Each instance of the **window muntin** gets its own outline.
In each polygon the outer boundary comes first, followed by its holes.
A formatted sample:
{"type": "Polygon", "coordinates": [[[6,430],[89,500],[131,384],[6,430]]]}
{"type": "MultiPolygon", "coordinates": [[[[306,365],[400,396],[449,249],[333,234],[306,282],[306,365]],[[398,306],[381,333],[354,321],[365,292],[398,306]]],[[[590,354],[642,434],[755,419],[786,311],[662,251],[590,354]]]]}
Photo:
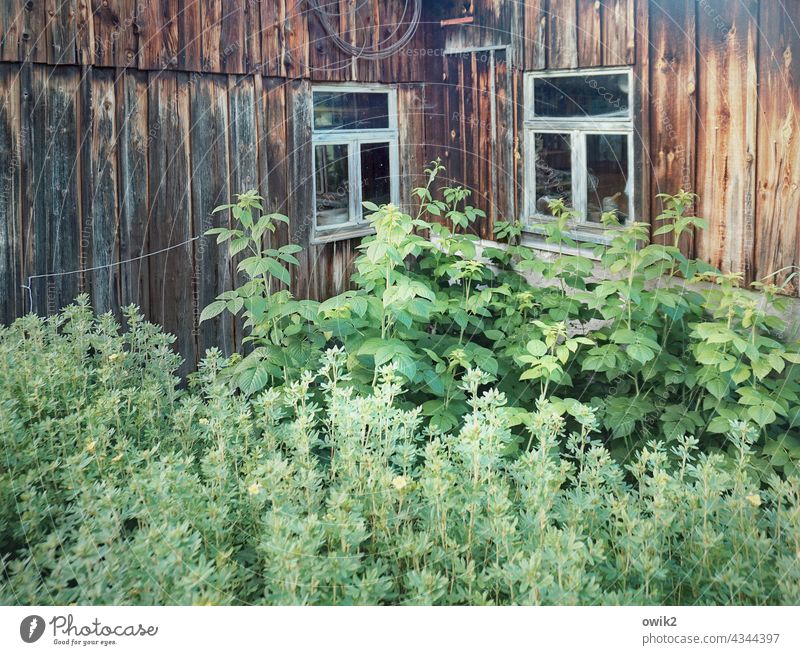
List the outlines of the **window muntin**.
{"type": "Polygon", "coordinates": [[[525,218],[529,225],[539,223],[552,216],[548,206],[550,200],[560,198],[579,215],[572,225],[577,237],[582,231],[593,235],[601,228],[600,217],[604,211],[616,210],[621,223],[634,221],[633,119],[631,109],[632,71],[628,69],[605,69],[601,72],[592,71],[538,72],[525,74],[525,126],[526,171],[525,218]],[[536,113],[550,113],[545,116],[536,113]]]}
{"type": "Polygon", "coordinates": [[[349,238],[369,231],[361,202],[369,201],[379,205],[391,202],[399,203],[399,169],[398,136],[396,125],[396,93],[393,88],[381,87],[318,87],[313,90],[313,147],[314,163],[315,239],[349,238]]]}

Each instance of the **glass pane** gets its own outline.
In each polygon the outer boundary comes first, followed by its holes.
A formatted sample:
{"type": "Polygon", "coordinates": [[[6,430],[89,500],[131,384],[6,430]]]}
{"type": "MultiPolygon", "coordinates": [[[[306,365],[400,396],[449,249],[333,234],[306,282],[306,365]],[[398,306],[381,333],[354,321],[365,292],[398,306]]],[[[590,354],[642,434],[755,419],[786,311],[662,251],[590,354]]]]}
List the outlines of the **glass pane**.
{"type": "Polygon", "coordinates": [[[325,92],[319,91],[314,93],[314,129],[319,130],[356,129],[384,129],[389,128],[388,94],[384,93],[332,92],[325,92]]]}
{"type": "Polygon", "coordinates": [[[535,133],[536,212],[541,214],[550,215],[549,202],[556,199],[563,199],[568,206],[572,207],[572,190],[571,167],[572,158],[571,145],[571,139],[569,134],[535,133]]]}
{"type": "Polygon", "coordinates": [[[391,200],[390,148],[388,143],[378,143],[374,144],[361,144],[361,154],[362,200],[372,202],[378,206],[388,204],[391,200]]]}
{"type": "Polygon", "coordinates": [[[349,222],[349,185],[348,162],[348,144],[332,144],[330,145],[316,145],[315,150],[315,193],[316,219],[318,227],[333,226],[349,222]]]}
{"type": "Polygon", "coordinates": [[[629,216],[629,199],[626,191],[629,168],[628,153],[628,135],[586,135],[588,178],[587,182],[588,198],[588,221],[599,222],[602,212],[616,210],[619,221],[624,223],[629,216]]]}
{"type": "Polygon", "coordinates": [[[534,78],[534,116],[539,117],[579,118],[592,117],[612,118],[629,117],[629,76],[623,72],[618,74],[597,74],[573,76],[534,78]]]}

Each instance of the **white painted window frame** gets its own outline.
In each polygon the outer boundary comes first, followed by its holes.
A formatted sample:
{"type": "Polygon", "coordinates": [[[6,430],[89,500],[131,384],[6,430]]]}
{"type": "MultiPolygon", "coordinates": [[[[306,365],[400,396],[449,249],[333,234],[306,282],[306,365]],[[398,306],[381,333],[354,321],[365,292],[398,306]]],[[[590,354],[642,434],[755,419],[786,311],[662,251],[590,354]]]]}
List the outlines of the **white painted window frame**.
{"type": "Polygon", "coordinates": [[[390,85],[366,84],[342,84],[312,85],[312,146],[313,186],[312,191],[314,217],[312,243],[322,243],[359,237],[370,233],[372,229],[365,219],[362,204],[362,195],[360,149],[361,144],[389,143],[390,187],[391,202],[398,206],[400,202],[400,172],[397,87],[390,85]],[[315,92],[360,93],[377,93],[387,95],[388,105],[388,128],[374,129],[337,129],[317,131],[313,123],[314,119],[313,103],[315,92]],[[317,145],[346,145],[348,149],[349,211],[349,219],[347,223],[331,226],[321,226],[317,225],[316,204],[316,149],[317,145]]]}
{"type": "Polygon", "coordinates": [[[636,220],[636,187],[634,105],[635,91],[634,86],[635,80],[632,67],[609,67],[605,68],[588,68],[553,71],[537,71],[525,73],[524,82],[524,119],[523,123],[525,160],[525,183],[522,222],[526,230],[535,234],[544,232],[535,225],[554,220],[551,216],[539,213],[536,207],[536,165],[535,134],[540,133],[565,134],[570,136],[572,153],[571,170],[573,208],[581,215],[569,224],[569,235],[577,240],[608,243],[612,237],[607,228],[597,223],[586,220],[588,209],[587,195],[588,181],[586,135],[624,135],[628,137],[628,171],[626,189],[629,208],[628,223],[636,220]],[[594,76],[626,74],[628,78],[628,117],[612,117],[558,118],[533,116],[535,80],[545,78],[594,76]]]}

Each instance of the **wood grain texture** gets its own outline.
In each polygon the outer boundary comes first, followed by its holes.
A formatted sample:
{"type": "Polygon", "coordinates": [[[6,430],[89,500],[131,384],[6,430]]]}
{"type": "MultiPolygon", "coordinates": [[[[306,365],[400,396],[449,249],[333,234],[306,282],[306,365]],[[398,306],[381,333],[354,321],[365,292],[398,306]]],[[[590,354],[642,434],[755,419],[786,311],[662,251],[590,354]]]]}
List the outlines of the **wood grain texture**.
{"type": "Polygon", "coordinates": [[[27,146],[22,129],[20,111],[21,107],[20,82],[17,66],[10,64],[0,64],[0,289],[4,290],[0,297],[0,323],[8,323],[24,313],[22,290],[22,207],[21,178],[22,150],[27,146]]]}
{"type": "Polygon", "coordinates": [[[578,29],[578,64],[582,67],[593,67],[600,66],[602,62],[601,23],[601,9],[602,5],[599,0],[578,0],[577,5],[578,29]]]}
{"type": "MultiPolygon", "coordinates": [[[[225,76],[214,75],[205,77],[190,88],[191,120],[192,217],[194,234],[202,237],[194,243],[194,258],[197,275],[195,307],[200,311],[214,300],[219,293],[232,287],[232,271],[226,245],[217,245],[215,236],[202,236],[211,227],[230,227],[230,211],[212,213],[215,207],[230,202],[228,133],[229,129],[227,80],[225,76]]],[[[230,354],[234,345],[233,318],[226,312],[213,319],[197,324],[198,354],[202,355],[210,347],[217,346],[230,354]]]]}
{"type": "Polygon", "coordinates": [[[525,25],[524,36],[524,67],[528,70],[540,70],[546,67],[547,54],[548,18],[548,0],[527,0],[524,4],[524,21],[525,25]]]}
{"type": "Polygon", "coordinates": [[[549,16],[548,31],[548,50],[547,67],[553,69],[566,69],[578,67],[578,21],[576,5],[572,0],[565,1],[550,0],[548,16],[549,16]]]}
{"type": "MultiPolygon", "coordinates": [[[[644,170],[652,172],[652,187],[649,195],[654,196],[661,193],[673,194],[682,189],[693,192],[697,190],[695,165],[696,155],[697,70],[696,59],[696,17],[694,0],[682,0],[667,6],[655,2],[650,8],[649,87],[652,100],[648,103],[645,97],[642,101],[649,105],[650,138],[644,142],[649,144],[645,154],[644,170]]],[[[681,244],[684,253],[691,256],[694,251],[694,236],[686,233],[681,244]]],[[[654,201],[652,213],[657,214],[663,210],[663,203],[654,201]]],[[[671,242],[669,238],[661,238],[661,242],[671,242]]]]}
{"type": "Polygon", "coordinates": [[[150,253],[167,248],[171,250],[150,257],[150,317],[176,336],[176,347],[186,360],[180,370],[183,375],[191,369],[196,358],[196,311],[193,288],[195,280],[192,243],[186,243],[193,235],[191,217],[191,180],[189,142],[190,122],[188,75],[182,73],[166,72],[150,76],[148,119],[151,133],[157,136],[151,140],[149,150],[149,243],[150,253]]]}
{"type": "Polygon", "coordinates": [[[22,60],[21,47],[21,39],[24,28],[25,14],[24,4],[26,0],[6,0],[0,4],[0,61],[7,62],[16,62],[22,60]]]}
{"type": "MultiPolygon", "coordinates": [[[[93,19],[93,61],[81,61],[99,66],[118,67],[122,68],[136,65],[136,57],[138,49],[138,29],[137,18],[139,14],[139,8],[136,0],[91,0],[93,19]]],[[[89,0],[79,0],[79,2],[86,2],[89,0]]]]}
{"type": "MultiPolygon", "coordinates": [[[[605,66],[616,66],[635,63],[635,41],[636,31],[635,8],[635,0],[600,0],[602,4],[602,61],[605,66]]],[[[662,8],[666,11],[670,11],[674,4],[678,11],[681,3],[667,3],[659,1],[650,3],[656,8],[662,8]]]]}
{"type": "Polygon", "coordinates": [[[160,131],[156,128],[151,136],[148,118],[148,75],[138,71],[130,71],[117,80],[117,101],[119,139],[117,151],[119,160],[120,258],[127,263],[120,266],[121,292],[121,305],[137,304],[146,315],[150,315],[150,259],[138,259],[149,252],[149,190],[150,182],[148,159],[151,142],[157,138],[160,131]]]}
{"type": "MultiPolygon", "coordinates": [[[[800,36],[797,30],[800,25],[800,3],[785,3],[784,7],[771,3],[760,3],[759,84],[761,93],[758,114],[757,209],[755,231],[755,278],[764,278],[777,271],[782,271],[771,282],[782,284],[800,267],[800,36]]],[[[787,293],[797,295],[800,285],[795,278],[786,289],[787,293]]]]}
{"type": "Polygon", "coordinates": [[[44,125],[40,132],[44,137],[40,190],[43,197],[42,209],[36,220],[45,222],[44,272],[54,275],[45,279],[46,298],[45,311],[49,315],[70,303],[81,290],[81,276],[73,272],[81,268],[84,260],[82,249],[82,227],[78,211],[79,184],[78,102],[79,72],[73,68],[56,68],[48,69],[46,78],[42,81],[45,110],[44,125]]]}
{"type": "Polygon", "coordinates": [[[88,273],[93,306],[98,313],[119,310],[119,268],[116,264],[119,260],[119,232],[117,150],[116,99],[113,71],[97,69],[82,79],[82,85],[91,89],[89,111],[81,114],[88,114],[91,138],[84,141],[88,146],[89,155],[86,169],[82,171],[82,177],[91,180],[88,184],[83,180],[82,216],[83,222],[84,246],[90,250],[84,260],[93,270],[88,273]]]}
{"type": "Polygon", "coordinates": [[[309,291],[313,293],[312,274],[314,255],[309,248],[313,218],[313,199],[308,190],[313,188],[313,160],[311,136],[312,98],[311,86],[306,80],[293,80],[287,84],[286,90],[287,142],[287,207],[290,220],[289,241],[303,246],[305,250],[297,255],[301,265],[294,270],[291,290],[297,297],[309,297],[309,291]]]}
{"type": "Polygon", "coordinates": [[[177,68],[179,63],[180,40],[179,35],[179,19],[178,0],[149,0],[138,5],[138,12],[136,21],[139,28],[139,68],[146,70],[159,70],[167,68],[177,68]]]}
{"type": "Polygon", "coordinates": [[[77,0],[47,0],[46,10],[47,14],[47,26],[46,39],[47,61],[51,64],[71,64],[76,63],[77,21],[77,0]]]}
{"type": "Polygon", "coordinates": [[[732,5],[721,0],[705,0],[704,10],[698,12],[699,85],[697,171],[700,215],[708,219],[709,227],[696,241],[696,255],[727,271],[742,273],[750,280],[753,272],[754,249],[757,94],[758,87],[756,54],[757,40],[757,1],[743,0],[732,5]]]}

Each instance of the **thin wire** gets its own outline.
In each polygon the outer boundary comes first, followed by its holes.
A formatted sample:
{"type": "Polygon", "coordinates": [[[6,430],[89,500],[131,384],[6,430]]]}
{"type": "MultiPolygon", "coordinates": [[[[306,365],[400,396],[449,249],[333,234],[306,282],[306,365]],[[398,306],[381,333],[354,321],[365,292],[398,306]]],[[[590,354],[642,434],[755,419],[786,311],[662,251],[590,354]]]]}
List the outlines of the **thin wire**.
{"type": "MultiPolygon", "coordinates": [[[[422,4],[421,0],[411,0],[414,4],[414,8],[407,31],[397,42],[383,49],[367,48],[365,39],[364,47],[359,48],[344,40],[330,22],[330,15],[320,5],[319,0],[309,0],[312,9],[317,15],[326,33],[341,50],[350,56],[372,60],[379,60],[384,59],[400,51],[413,37],[420,23],[422,4]]],[[[406,0],[401,24],[405,17],[408,7],[408,0],[406,0]]],[[[392,34],[396,33],[400,29],[398,24],[392,34]]]]}
{"type": "Polygon", "coordinates": [[[27,289],[29,302],[29,311],[33,312],[33,300],[31,282],[35,279],[54,277],[58,277],[82,273],[123,265],[151,257],[175,249],[193,242],[202,237],[196,236],[183,242],[149,253],[125,260],[92,267],[63,272],[40,274],[29,276],[27,285],[21,285],[21,288],[27,289]]]}

